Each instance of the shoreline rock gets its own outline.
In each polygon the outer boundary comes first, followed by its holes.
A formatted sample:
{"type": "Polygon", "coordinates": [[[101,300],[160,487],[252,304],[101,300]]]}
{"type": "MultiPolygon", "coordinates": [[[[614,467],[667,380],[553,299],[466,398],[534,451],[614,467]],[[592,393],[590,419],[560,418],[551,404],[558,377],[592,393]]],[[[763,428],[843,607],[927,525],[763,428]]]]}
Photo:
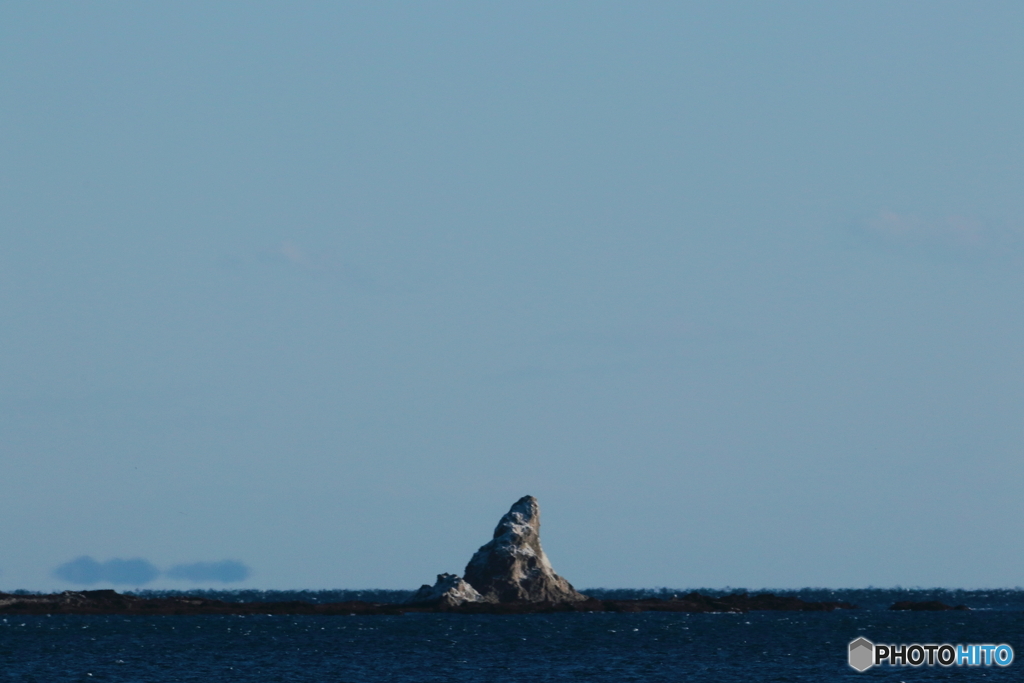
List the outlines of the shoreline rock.
{"type": "Polygon", "coordinates": [[[457,575],[448,573],[438,574],[435,585],[425,584],[412,596],[404,603],[411,605],[429,605],[455,607],[470,602],[480,602],[484,601],[483,597],[469,584],[457,575]]]}

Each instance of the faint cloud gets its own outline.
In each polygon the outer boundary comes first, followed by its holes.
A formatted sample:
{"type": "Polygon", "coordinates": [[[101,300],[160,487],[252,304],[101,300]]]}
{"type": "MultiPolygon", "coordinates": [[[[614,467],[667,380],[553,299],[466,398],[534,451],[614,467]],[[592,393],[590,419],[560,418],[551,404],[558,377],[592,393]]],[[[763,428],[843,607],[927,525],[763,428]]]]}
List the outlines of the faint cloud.
{"type": "MultiPolygon", "coordinates": [[[[320,250],[306,248],[291,240],[284,240],[273,247],[258,252],[258,261],[279,266],[283,266],[301,271],[318,279],[334,280],[354,289],[370,292],[378,292],[382,290],[382,286],[378,278],[368,269],[349,254],[346,258],[320,250]]],[[[227,269],[235,267],[232,261],[225,257],[221,259],[220,267],[227,269]]]]}
{"type": "Polygon", "coordinates": [[[860,223],[854,232],[863,246],[914,254],[946,261],[963,261],[1020,262],[1024,256],[1024,230],[1009,224],[999,224],[970,216],[950,215],[937,218],[885,210],[860,223]]]}
{"type": "Polygon", "coordinates": [[[989,245],[992,240],[992,231],[980,220],[968,217],[952,215],[932,220],[922,218],[914,214],[904,214],[888,211],[883,211],[866,222],[866,229],[879,238],[890,242],[931,244],[972,249],[982,248],[989,245]]]}
{"type": "Polygon", "coordinates": [[[117,585],[141,585],[151,582],[160,574],[159,570],[147,561],[139,558],[129,559],[112,559],[101,563],[88,556],[83,556],[57,567],[52,573],[55,577],[68,582],[81,585],[90,585],[98,583],[109,583],[117,585]]]}
{"type": "Polygon", "coordinates": [[[293,242],[286,240],[279,245],[275,252],[288,262],[301,267],[312,268],[318,267],[312,263],[306,253],[297,245],[293,242]]]}
{"type": "Polygon", "coordinates": [[[251,570],[241,562],[230,560],[226,560],[218,562],[201,562],[175,565],[164,574],[169,578],[183,580],[199,583],[212,581],[224,583],[230,583],[243,581],[250,576],[251,570]]]}
{"type": "Polygon", "coordinates": [[[321,255],[315,255],[292,240],[285,240],[268,249],[262,250],[259,254],[260,259],[266,263],[289,266],[309,271],[330,270],[328,260],[321,255]]]}
{"type": "Polygon", "coordinates": [[[93,585],[99,583],[108,583],[118,585],[142,585],[151,582],[160,576],[199,583],[213,582],[230,583],[242,581],[251,575],[251,569],[239,561],[229,560],[214,562],[199,562],[188,564],[178,564],[163,572],[146,560],[140,558],[126,559],[115,558],[102,563],[89,556],[82,556],[57,567],[53,572],[54,577],[67,582],[80,585],[93,585]]]}

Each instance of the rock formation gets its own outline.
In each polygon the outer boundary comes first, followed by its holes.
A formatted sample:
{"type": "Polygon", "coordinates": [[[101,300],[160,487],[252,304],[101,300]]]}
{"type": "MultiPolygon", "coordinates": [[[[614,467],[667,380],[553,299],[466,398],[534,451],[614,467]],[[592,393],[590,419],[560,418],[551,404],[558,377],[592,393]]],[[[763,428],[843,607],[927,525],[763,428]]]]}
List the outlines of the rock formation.
{"type": "Polygon", "coordinates": [[[464,573],[465,579],[482,597],[483,601],[500,603],[545,602],[560,603],[587,600],[586,596],[576,591],[570,583],[555,573],[540,544],[540,512],[537,500],[531,496],[523,496],[499,521],[492,539],[475,553],[467,565],[464,573]]]}
{"type": "Polygon", "coordinates": [[[457,575],[448,573],[438,574],[435,585],[424,584],[412,597],[407,600],[407,604],[415,604],[455,607],[468,602],[483,602],[482,596],[469,584],[457,575]]]}

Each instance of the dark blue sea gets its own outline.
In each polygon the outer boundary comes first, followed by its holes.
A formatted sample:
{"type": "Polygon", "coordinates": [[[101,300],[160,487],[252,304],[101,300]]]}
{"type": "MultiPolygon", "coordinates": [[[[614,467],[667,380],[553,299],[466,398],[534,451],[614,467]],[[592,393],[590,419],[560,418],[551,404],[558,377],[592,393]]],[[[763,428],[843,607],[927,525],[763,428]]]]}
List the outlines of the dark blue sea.
{"type": "MultiPolygon", "coordinates": [[[[747,614],[613,613],[573,613],[517,616],[418,614],[395,616],[161,616],[157,617],[79,616],[6,617],[0,621],[0,681],[64,682],[263,681],[301,682],[430,681],[848,681],[1024,681],[1024,590],[979,591],[867,590],[775,591],[812,600],[848,600],[861,608],[828,613],[756,612],[747,614]],[[1020,657],[1008,667],[874,667],[860,674],[847,665],[847,644],[861,635],[876,643],[1008,643],[1020,657]],[[970,605],[970,612],[890,612],[886,608],[895,601],[908,599],[970,605]]],[[[324,603],[359,598],[380,601],[401,599],[407,594],[397,591],[247,592],[205,592],[210,597],[238,600],[306,599],[324,603]]],[[[598,597],[628,598],[688,591],[590,591],[598,597]]]]}

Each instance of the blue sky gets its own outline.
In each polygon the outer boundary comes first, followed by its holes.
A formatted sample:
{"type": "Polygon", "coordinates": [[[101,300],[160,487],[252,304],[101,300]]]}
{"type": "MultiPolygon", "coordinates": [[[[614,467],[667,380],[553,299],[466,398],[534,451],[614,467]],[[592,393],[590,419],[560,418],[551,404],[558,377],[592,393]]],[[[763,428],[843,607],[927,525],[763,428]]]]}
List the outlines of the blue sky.
{"type": "Polygon", "coordinates": [[[269,588],[413,588],[443,571],[459,572],[511,503],[529,493],[542,502],[545,547],[556,569],[579,587],[1020,586],[1024,467],[1024,126],[1024,9],[1017,3],[515,3],[182,3],[5,3],[0,9],[0,553],[0,590],[72,588],[57,567],[143,567],[154,588],[206,585],[209,567],[233,566],[236,585],[269,588]]]}

